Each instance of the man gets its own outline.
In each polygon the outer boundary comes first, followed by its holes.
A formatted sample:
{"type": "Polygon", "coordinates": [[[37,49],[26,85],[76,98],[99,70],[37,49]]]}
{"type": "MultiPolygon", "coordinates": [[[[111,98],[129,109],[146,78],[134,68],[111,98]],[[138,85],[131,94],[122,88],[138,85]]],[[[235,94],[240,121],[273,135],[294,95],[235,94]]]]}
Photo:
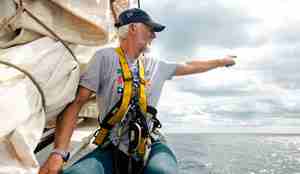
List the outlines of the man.
{"type": "Polygon", "coordinates": [[[101,97],[103,110],[100,115],[99,119],[103,128],[99,130],[98,135],[95,141],[100,146],[95,150],[87,155],[63,172],[69,174],[79,174],[83,173],[100,174],[123,173],[140,173],[149,174],[153,173],[170,174],[174,174],[178,173],[177,161],[173,153],[166,144],[161,141],[161,137],[157,130],[161,126],[156,117],[156,112],[155,107],[158,101],[162,87],[165,81],[172,78],[172,77],[204,72],[219,67],[230,66],[235,64],[233,57],[228,56],[224,58],[205,61],[195,60],[181,64],[171,63],[142,56],[155,37],[157,32],[164,30],[165,26],[153,21],[147,13],[140,9],[133,8],[122,12],[119,17],[119,21],[116,25],[120,40],[120,48],[108,48],[98,51],[90,62],[87,70],[81,77],[77,97],[64,111],[62,119],[58,120],[55,141],[55,148],[45,163],[41,168],[39,174],[57,174],[62,167],[64,161],[67,155],[68,147],[72,133],[75,127],[76,118],[83,104],[87,102],[92,93],[96,93],[97,97],[101,97]]]}

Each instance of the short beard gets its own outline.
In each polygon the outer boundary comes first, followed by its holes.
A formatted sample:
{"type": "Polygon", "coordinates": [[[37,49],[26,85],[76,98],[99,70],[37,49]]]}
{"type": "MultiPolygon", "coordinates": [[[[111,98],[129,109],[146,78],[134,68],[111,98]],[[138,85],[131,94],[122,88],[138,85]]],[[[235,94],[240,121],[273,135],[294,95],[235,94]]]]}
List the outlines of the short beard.
{"type": "Polygon", "coordinates": [[[146,54],[150,53],[151,51],[151,45],[149,44],[148,43],[144,49],[143,48],[143,53],[146,54]]]}

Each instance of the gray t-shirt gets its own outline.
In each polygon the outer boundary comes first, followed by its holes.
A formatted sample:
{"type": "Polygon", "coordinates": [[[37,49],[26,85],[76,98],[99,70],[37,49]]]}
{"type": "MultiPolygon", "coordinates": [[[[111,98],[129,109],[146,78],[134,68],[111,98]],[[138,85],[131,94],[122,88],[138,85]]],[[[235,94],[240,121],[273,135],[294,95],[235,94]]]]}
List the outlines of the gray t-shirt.
{"type": "MultiPolygon", "coordinates": [[[[99,115],[99,120],[102,121],[105,116],[111,109],[120,99],[123,91],[124,85],[122,75],[122,71],[119,63],[119,59],[117,54],[114,48],[106,48],[96,52],[94,56],[91,60],[85,72],[81,76],[80,85],[89,89],[96,93],[98,107],[102,109],[99,115]]],[[[178,64],[155,59],[149,57],[145,57],[142,61],[144,65],[145,72],[146,88],[147,104],[156,107],[165,81],[172,78],[175,74],[176,68],[178,64]]],[[[126,131],[126,127],[130,118],[126,118],[120,123],[115,126],[111,132],[110,138],[115,145],[122,143],[123,148],[119,148],[123,151],[127,151],[128,141],[128,136],[125,131],[120,137],[117,133],[121,126],[126,131]]],[[[127,61],[131,70],[133,74],[137,73],[138,68],[136,60],[127,58],[127,61]]],[[[147,120],[150,128],[151,126],[151,121],[147,120]]]]}

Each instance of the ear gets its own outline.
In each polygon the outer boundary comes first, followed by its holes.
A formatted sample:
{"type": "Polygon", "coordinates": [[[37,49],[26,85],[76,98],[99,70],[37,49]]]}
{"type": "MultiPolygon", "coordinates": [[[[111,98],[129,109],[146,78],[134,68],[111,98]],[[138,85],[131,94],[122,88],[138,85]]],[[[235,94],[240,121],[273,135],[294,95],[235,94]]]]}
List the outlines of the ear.
{"type": "Polygon", "coordinates": [[[129,27],[129,31],[133,33],[135,32],[137,28],[135,27],[137,27],[136,24],[130,24],[129,27]]]}

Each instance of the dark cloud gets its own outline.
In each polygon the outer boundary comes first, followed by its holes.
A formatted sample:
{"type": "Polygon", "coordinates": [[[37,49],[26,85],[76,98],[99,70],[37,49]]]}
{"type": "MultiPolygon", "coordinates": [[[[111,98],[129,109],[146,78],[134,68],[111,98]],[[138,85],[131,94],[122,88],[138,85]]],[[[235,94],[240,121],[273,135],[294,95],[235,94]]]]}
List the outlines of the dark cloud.
{"type": "MultiPolygon", "coordinates": [[[[196,95],[203,97],[218,97],[222,96],[224,97],[228,96],[232,97],[241,96],[247,96],[255,94],[255,91],[250,91],[246,90],[249,86],[250,80],[246,80],[238,82],[234,81],[236,79],[232,78],[231,80],[235,82],[232,83],[222,84],[223,82],[207,85],[208,82],[214,79],[203,78],[200,76],[191,76],[189,77],[176,79],[176,86],[179,91],[188,92],[190,92],[196,95]],[[249,83],[244,83],[247,81],[249,83]]],[[[231,78],[227,78],[228,80],[231,78]]]]}
{"type": "Polygon", "coordinates": [[[265,77],[265,80],[269,80],[275,83],[284,88],[289,89],[300,89],[300,72],[299,68],[300,62],[300,25],[298,21],[287,21],[286,25],[283,25],[272,33],[271,38],[272,49],[270,57],[266,59],[263,59],[262,63],[256,69],[264,69],[264,74],[261,76],[265,77]]]}
{"type": "Polygon", "coordinates": [[[259,75],[265,83],[274,83],[283,88],[288,89],[300,89],[300,73],[299,69],[300,61],[300,37],[299,40],[294,39],[293,43],[289,44],[285,43],[290,39],[281,38],[277,45],[273,46],[271,50],[271,54],[264,58],[258,61],[255,66],[255,70],[259,72],[259,75]]]}
{"type": "MultiPolygon", "coordinates": [[[[246,10],[238,7],[227,6],[220,0],[213,0],[201,1],[197,0],[177,1],[169,1],[163,0],[156,3],[152,1],[145,5],[146,9],[158,20],[167,25],[167,30],[159,34],[155,44],[159,49],[162,58],[177,61],[182,57],[193,57],[200,54],[201,48],[213,48],[221,52],[227,48],[239,51],[245,50],[242,56],[238,60],[238,64],[232,69],[226,72],[226,70],[217,71],[216,76],[207,74],[177,79],[172,86],[175,86],[178,93],[188,94],[196,98],[186,98],[187,104],[178,103],[182,107],[187,105],[199,108],[202,112],[210,114],[210,117],[218,116],[235,120],[246,120],[252,119],[254,122],[264,120],[263,125],[270,125],[274,124],[281,125],[289,125],[293,127],[295,120],[289,122],[288,118],[297,118],[300,112],[300,73],[299,69],[300,61],[300,23],[291,16],[286,21],[283,25],[275,22],[282,22],[282,20],[262,21],[270,19],[268,17],[259,19],[250,16],[246,10]],[[220,82],[215,83],[216,79],[220,82]],[[280,122],[276,122],[277,118],[280,122]]],[[[184,115],[190,115],[191,109],[184,109],[188,113],[182,112],[176,112],[164,111],[177,118],[181,118],[184,115]]],[[[280,12],[283,16],[286,12],[280,12]]],[[[173,100],[170,101],[173,108],[173,100]]],[[[183,94],[176,94],[179,96],[183,94]]]]}
{"type": "Polygon", "coordinates": [[[165,53],[167,57],[189,56],[194,55],[201,45],[206,47],[209,46],[224,48],[232,48],[260,44],[261,40],[255,40],[248,34],[248,29],[255,26],[254,25],[260,21],[251,17],[250,17],[243,11],[239,9],[233,9],[225,6],[218,1],[210,1],[204,2],[196,0],[189,0],[185,1],[179,1],[179,3],[170,2],[166,3],[156,4],[160,8],[153,8],[149,7],[149,11],[163,23],[166,24],[167,28],[166,32],[159,33],[157,43],[161,52],[165,53]]]}

